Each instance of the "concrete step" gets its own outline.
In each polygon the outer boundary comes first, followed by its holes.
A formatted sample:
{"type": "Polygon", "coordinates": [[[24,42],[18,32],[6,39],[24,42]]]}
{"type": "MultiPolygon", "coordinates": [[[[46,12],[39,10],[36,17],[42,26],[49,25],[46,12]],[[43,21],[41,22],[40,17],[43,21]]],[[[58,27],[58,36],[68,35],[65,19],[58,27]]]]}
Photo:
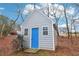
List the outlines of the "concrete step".
{"type": "Polygon", "coordinates": [[[40,50],[39,49],[35,49],[27,48],[29,49],[25,49],[24,52],[29,53],[36,53],[40,50]]]}

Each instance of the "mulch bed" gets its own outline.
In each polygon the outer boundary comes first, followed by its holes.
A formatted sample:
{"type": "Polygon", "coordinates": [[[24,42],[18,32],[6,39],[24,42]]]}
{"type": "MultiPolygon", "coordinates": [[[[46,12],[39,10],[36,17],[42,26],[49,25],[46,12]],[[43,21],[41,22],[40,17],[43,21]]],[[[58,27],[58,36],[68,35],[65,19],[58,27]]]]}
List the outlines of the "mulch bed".
{"type": "Polygon", "coordinates": [[[15,51],[16,51],[16,50],[18,46],[18,42],[15,35],[12,35],[5,37],[2,39],[0,39],[0,55],[9,55],[15,51]]]}
{"type": "Polygon", "coordinates": [[[78,56],[79,54],[79,37],[75,38],[74,36],[71,40],[71,38],[68,39],[67,37],[59,37],[58,39],[58,43],[57,47],[55,51],[44,50],[40,50],[36,53],[26,53],[22,51],[21,50],[10,55],[21,56],[78,56]]]}
{"type": "Polygon", "coordinates": [[[0,55],[4,56],[8,56],[6,55],[11,56],[79,56],[79,37],[76,38],[74,37],[68,39],[67,37],[58,37],[58,43],[55,51],[45,50],[39,50],[38,52],[34,53],[29,53],[22,51],[24,50],[17,51],[18,45],[18,40],[16,40],[16,36],[14,35],[10,36],[9,36],[2,38],[4,39],[0,39],[0,55]]]}

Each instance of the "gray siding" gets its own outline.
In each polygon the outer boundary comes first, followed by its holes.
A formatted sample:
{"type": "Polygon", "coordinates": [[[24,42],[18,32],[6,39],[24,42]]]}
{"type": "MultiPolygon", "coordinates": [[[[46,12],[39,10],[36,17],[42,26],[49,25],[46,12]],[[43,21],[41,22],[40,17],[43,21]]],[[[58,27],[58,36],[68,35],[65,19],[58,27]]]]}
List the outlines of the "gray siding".
{"type": "Polygon", "coordinates": [[[23,42],[24,44],[24,48],[30,48],[30,42],[29,37],[24,36],[24,42],[23,42]]]}
{"type": "Polygon", "coordinates": [[[54,42],[56,48],[57,45],[57,33],[55,29],[54,31],[54,40],[55,38],[54,42]]]}
{"type": "MultiPolygon", "coordinates": [[[[25,34],[24,36],[23,40],[24,38],[24,43],[23,41],[24,45],[23,43],[25,49],[26,48],[30,48],[30,29],[28,28],[28,35],[26,36],[25,34]]],[[[24,35],[24,31],[27,27],[22,27],[22,32],[24,35]]]]}
{"type": "Polygon", "coordinates": [[[22,31],[24,34],[24,29],[27,28],[28,28],[28,36],[24,36],[24,40],[25,40],[24,44],[25,48],[31,48],[31,42],[32,36],[31,38],[32,32],[31,33],[32,29],[33,28],[39,28],[39,49],[53,50],[54,50],[55,46],[53,45],[55,44],[54,41],[54,35],[53,31],[52,22],[51,23],[50,19],[48,19],[45,17],[43,17],[45,16],[39,13],[40,12],[36,12],[33,14],[34,15],[30,17],[32,18],[29,18],[28,22],[24,22],[21,27],[22,27],[22,31]],[[48,35],[43,35],[43,27],[48,27],[48,35]]]}
{"type": "Polygon", "coordinates": [[[54,45],[53,41],[53,37],[52,28],[52,24],[49,24],[48,27],[48,35],[43,35],[43,29],[42,31],[43,27],[41,27],[40,32],[40,49],[41,49],[53,50],[53,43],[54,45]]]}

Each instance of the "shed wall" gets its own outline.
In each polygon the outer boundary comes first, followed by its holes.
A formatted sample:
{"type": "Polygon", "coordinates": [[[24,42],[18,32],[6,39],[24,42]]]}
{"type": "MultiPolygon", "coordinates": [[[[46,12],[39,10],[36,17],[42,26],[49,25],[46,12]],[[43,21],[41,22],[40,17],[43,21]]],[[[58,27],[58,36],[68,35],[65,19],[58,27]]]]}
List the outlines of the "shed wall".
{"type": "Polygon", "coordinates": [[[28,28],[28,36],[24,36],[24,41],[25,39],[24,44],[25,48],[31,48],[31,42],[32,36],[31,38],[32,32],[31,33],[32,29],[33,28],[39,28],[39,49],[45,49],[50,50],[54,50],[54,45],[53,47],[54,43],[53,40],[54,42],[54,37],[53,39],[54,35],[53,31],[54,31],[52,26],[52,22],[50,21],[41,14],[36,12],[36,13],[33,14],[33,16],[31,16],[31,19],[30,17],[27,23],[25,21],[22,25],[22,31],[24,34],[24,29],[27,28],[28,28]],[[43,35],[43,27],[48,27],[48,35],[43,35]]]}

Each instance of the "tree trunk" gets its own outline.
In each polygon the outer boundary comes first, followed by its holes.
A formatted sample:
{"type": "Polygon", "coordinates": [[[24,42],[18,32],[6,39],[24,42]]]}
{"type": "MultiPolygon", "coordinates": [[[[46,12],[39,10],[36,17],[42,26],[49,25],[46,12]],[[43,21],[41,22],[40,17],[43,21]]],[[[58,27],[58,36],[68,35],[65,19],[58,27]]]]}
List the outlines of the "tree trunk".
{"type": "Polygon", "coordinates": [[[68,40],[70,36],[69,33],[68,21],[66,13],[66,10],[64,8],[64,13],[66,21],[67,30],[68,36],[68,40]]]}
{"type": "Polygon", "coordinates": [[[55,25],[56,23],[56,28],[57,36],[59,36],[58,26],[58,22],[60,18],[57,18],[55,12],[54,15],[56,21],[55,25]]]}
{"type": "Polygon", "coordinates": [[[5,27],[5,24],[3,24],[2,29],[0,35],[0,37],[3,37],[3,31],[5,27]]]}
{"type": "Polygon", "coordinates": [[[56,24],[53,24],[54,28],[55,31],[56,29],[57,35],[58,37],[59,35],[58,29],[56,24]]]}
{"type": "Polygon", "coordinates": [[[73,35],[72,31],[72,27],[73,21],[72,23],[73,19],[71,22],[71,40],[72,38],[72,33],[73,35]]]}
{"type": "Polygon", "coordinates": [[[35,6],[36,4],[34,2],[34,10],[36,7],[35,6]]]}
{"type": "Polygon", "coordinates": [[[57,32],[57,36],[59,36],[58,25],[58,19],[56,22],[57,32]]]}
{"type": "Polygon", "coordinates": [[[47,15],[49,18],[49,4],[46,5],[48,5],[47,8],[47,15]]]}
{"type": "Polygon", "coordinates": [[[76,33],[77,35],[76,31],[76,28],[74,24],[75,35],[76,39],[77,37],[76,33]]]}

